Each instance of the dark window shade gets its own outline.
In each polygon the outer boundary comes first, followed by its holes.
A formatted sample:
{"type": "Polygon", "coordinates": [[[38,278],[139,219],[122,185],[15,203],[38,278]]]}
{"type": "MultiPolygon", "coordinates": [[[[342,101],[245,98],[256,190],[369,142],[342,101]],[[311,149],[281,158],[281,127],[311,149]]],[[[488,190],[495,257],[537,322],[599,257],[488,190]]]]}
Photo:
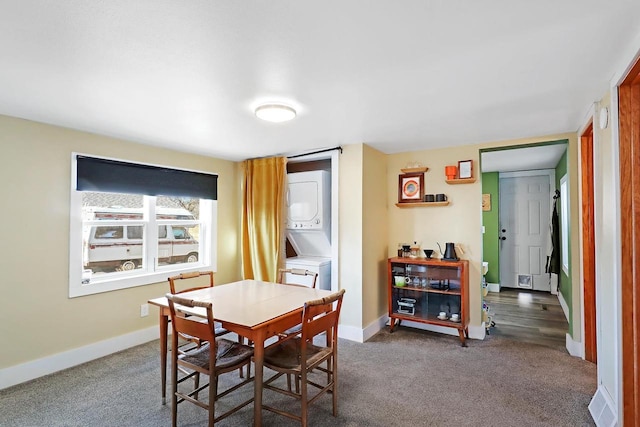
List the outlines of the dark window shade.
{"type": "Polygon", "coordinates": [[[77,182],[76,189],[80,191],[88,191],[139,194],[154,196],[190,197],[217,200],[217,175],[174,169],[89,157],[77,155],[77,182]]]}

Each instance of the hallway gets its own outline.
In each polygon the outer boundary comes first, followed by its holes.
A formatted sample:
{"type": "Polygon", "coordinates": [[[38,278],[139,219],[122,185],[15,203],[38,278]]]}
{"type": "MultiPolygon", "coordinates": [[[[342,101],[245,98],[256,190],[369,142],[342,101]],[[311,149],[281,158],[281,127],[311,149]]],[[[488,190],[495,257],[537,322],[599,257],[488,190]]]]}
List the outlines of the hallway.
{"type": "Polygon", "coordinates": [[[516,341],[538,344],[566,352],[566,335],[569,326],[559,302],[557,296],[546,292],[507,288],[502,288],[500,292],[489,292],[485,299],[490,308],[490,313],[496,326],[490,329],[490,335],[496,335],[516,341]]]}

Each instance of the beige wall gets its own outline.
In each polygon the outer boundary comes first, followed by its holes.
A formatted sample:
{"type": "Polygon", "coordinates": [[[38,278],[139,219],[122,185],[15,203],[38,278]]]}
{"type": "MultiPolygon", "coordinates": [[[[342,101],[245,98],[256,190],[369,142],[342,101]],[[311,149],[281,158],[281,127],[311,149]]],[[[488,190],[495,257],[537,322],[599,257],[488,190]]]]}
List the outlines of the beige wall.
{"type": "Polygon", "coordinates": [[[364,144],[363,151],[363,209],[362,216],[363,238],[362,290],[363,294],[362,303],[363,316],[361,324],[364,328],[377,321],[381,314],[386,312],[388,308],[387,291],[387,268],[386,261],[388,249],[388,243],[387,239],[389,220],[388,216],[387,177],[387,155],[380,152],[364,144]]]}
{"type": "MultiPolygon", "coordinates": [[[[73,151],[128,160],[214,172],[219,174],[217,283],[240,279],[239,242],[239,168],[237,163],[163,149],[24,120],[0,116],[0,141],[3,155],[0,164],[0,196],[4,202],[0,217],[3,224],[3,241],[12,243],[0,248],[0,261],[3,273],[2,290],[11,297],[0,312],[0,335],[13,345],[0,348],[0,369],[150,327],[157,323],[155,308],[145,319],[139,316],[140,305],[166,291],[166,283],[161,283],[72,299],[68,299],[69,203],[71,156],[73,151]],[[20,319],[20,328],[15,328],[12,319],[20,319]]],[[[470,260],[470,291],[471,325],[481,325],[480,268],[482,258],[481,227],[481,182],[464,185],[446,185],[444,178],[444,166],[466,159],[474,159],[474,173],[477,177],[479,149],[484,147],[521,144],[566,138],[576,142],[575,135],[555,135],[549,137],[386,155],[364,144],[344,145],[339,168],[339,287],[347,290],[341,324],[362,330],[387,313],[386,258],[396,255],[397,243],[416,240],[426,247],[437,249],[436,243],[455,242],[462,244],[465,253],[462,257],[470,260]],[[446,207],[402,209],[396,207],[399,168],[412,161],[420,161],[431,169],[424,175],[427,193],[446,193],[452,203],[446,207]]],[[[572,233],[579,223],[572,220],[572,233]]],[[[572,206],[572,212],[578,212],[577,206],[572,206]]]]}
{"type": "Polygon", "coordinates": [[[457,165],[458,160],[473,160],[474,176],[478,177],[478,164],[479,152],[477,146],[464,146],[389,155],[387,186],[389,210],[389,244],[387,256],[397,256],[397,243],[418,241],[423,249],[430,248],[438,251],[437,242],[444,248],[446,242],[460,243],[464,251],[460,258],[470,260],[469,270],[470,290],[469,297],[471,324],[479,326],[481,322],[481,281],[480,269],[482,257],[481,222],[481,186],[479,178],[475,183],[470,184],[450,185],[445,182],[444,168],[448,165],[457,165]],[[405,167],[409,162],[419,162],[430,168],[425,174],[425,191],[429,194],[446,193],[450,202],[448,206],[401,208],[394,206],[398,201],[398,184],[400,169],[405,167]]]}
{"type": "Polygon", "coordinates": [[[2,237],[0,252],[1,289],[3,293],[0,315],[0,333],[3,343],[0,347],[0,369],[149,327],[157,324],[157,312],[152,306],[148,317],[140,318],[140,306],[149,299],[163,294],[168,290],[166,282],[72,299],[68,299],[69,209],[71,155],[73,151],[96,155],[218,173],[218,270],[215,280],[222,282],[237,280],[240,275],[237,238],[239,227],[237,163],[147,146],[58,127],[4,116],[0,116],[0,145],[2,152],[0,163],[0,186],[2,237]]]}
{"type": "Polygon", "coordinates": [[[340,324],[357,328],[362,328],[363,274],[363,169],[363,144],[358,144],[344,145],[339,164],[339,273],[339,289],[346,289],[340,319],[340,324]]]}

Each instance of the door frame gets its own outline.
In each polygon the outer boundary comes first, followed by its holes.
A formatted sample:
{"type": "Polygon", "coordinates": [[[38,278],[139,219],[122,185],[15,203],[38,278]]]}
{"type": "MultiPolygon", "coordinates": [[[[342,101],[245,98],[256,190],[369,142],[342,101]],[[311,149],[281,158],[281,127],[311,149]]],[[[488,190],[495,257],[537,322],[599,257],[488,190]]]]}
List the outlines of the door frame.
{"type": "Polygon", "coordinates": [[[580,176],[581,214],[580,219],[582,255],[581,264],[581,281],[582,316],[584,352],[584,359],[597,364],[596,294],[595,239],[594,185],[593,138],[594,140],[593,120],[590,120],[580,135],[580,176]]]}
{"type": "Polygon", "coordinates": [[[633,194],[640,192],[640,57],[636,57],[632,62],[629,71],[618,86],[618,121],[620,216],[620,232],[621,286],[620,308],[622,365],[621,369],[622,393],[622,413],[623,425],[633,425],[640,417],[640,365],[635,361],[640,360],[640,202],[633,194]]]}
{"type": "Polygon", "coordinates": [[[308,163],[318,161],[329,160],[331,165],[330,173],[331,175],[331,270],[331,288],[333,292],[337,292],[339,285],[339,215],[339,191],[338,187],[339,181],[339,167],[340,155],[342,152],[342,147],[336,147],[336,148],[324,150],[315,153],[303,154],[296,154],[288,156],[288,163],[308,163]]]}

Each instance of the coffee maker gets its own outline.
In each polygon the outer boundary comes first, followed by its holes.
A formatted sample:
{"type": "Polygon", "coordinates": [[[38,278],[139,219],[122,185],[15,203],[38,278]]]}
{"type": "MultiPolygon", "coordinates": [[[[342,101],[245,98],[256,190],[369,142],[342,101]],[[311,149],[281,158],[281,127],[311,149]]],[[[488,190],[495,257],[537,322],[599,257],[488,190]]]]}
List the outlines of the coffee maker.
{"type": "Polygon", "coordinates": [[[442,249],[439,243],[437,243],[443,260],[454,261],[460,260],[459,259],[456,253],[455,247],[455,243],[451,242],[447,242],[446,244],[445,242],[445,250],[443,254],[442,249]]]}

